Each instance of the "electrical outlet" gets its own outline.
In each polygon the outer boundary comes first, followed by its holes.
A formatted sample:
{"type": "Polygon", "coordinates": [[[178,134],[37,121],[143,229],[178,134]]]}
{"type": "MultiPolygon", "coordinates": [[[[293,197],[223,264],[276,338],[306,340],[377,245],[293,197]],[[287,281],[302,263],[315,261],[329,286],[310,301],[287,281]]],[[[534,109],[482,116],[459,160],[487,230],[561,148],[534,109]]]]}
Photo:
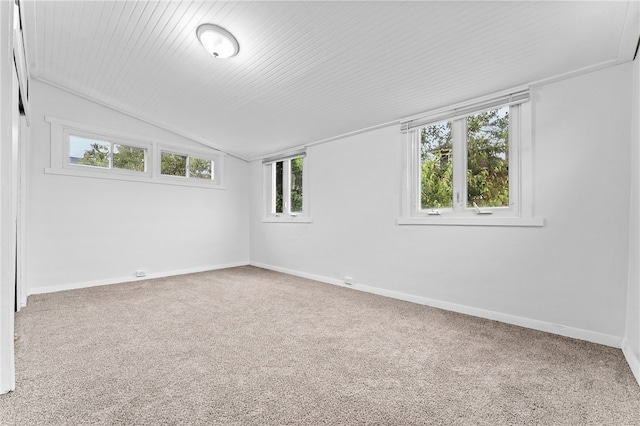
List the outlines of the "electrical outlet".
{"type": "Polygon", "coordinates": [[[143,270],[138,270],[135,272],[135,276],[138,277],[144,277],[146,276],[146,272],[143,270]]]}
{"type": "Polygon", "coordinates": [[[344,283],[347,285],[353,285],[354,283],[354,278],[350,276],[345,276],[344,279],[344,283]]]}

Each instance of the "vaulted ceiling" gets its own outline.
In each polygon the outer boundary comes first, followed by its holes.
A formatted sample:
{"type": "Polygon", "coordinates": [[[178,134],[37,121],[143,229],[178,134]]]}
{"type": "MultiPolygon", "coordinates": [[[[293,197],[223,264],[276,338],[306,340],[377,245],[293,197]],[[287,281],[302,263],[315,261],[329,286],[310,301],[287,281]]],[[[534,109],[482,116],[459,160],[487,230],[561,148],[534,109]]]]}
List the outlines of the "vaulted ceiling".
{"type": "Polygon", "coordinates": [[[377,125],[483,95],[577,71],[631,60],[637,44],[638,1],[502,2],[453,2],[281,1],[35,1],[23,0],[27,58],[31,77],[78,94],[197,141],[243,158],[254,158],[377,125]],[[215,23],[232,32],[240,43],[240,53],[232,59],[215,59],[208,55],[196,39],[196,28],[203,23],[215,23]]]}

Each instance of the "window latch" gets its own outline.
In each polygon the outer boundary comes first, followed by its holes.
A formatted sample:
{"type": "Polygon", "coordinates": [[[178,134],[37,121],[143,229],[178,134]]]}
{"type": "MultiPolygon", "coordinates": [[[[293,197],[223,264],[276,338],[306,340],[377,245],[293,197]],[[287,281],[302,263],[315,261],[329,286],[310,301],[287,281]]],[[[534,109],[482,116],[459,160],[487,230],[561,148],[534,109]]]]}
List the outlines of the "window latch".
{"type": "Polygon", "coordinates": [[[437,210],[433,209],[427,212],[427,214],[431,216],[440,215],[441,215],[441,212],[437,210]]]}
{"type": "Polygon", "coordinates": [[[492,214],[492,211],[486,210],[481,210],[476,203],[477,202],[473,202],[473,206],[476,212],[476,214],[481,215],[488,215],[492,214]]]}

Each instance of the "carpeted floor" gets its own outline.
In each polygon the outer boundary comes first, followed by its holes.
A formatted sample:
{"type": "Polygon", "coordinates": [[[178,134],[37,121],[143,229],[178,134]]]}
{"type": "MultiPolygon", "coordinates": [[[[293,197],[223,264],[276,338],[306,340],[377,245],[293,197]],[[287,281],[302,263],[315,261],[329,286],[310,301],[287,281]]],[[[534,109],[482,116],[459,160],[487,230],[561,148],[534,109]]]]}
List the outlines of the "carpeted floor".
{"type": "Polygon", "coordinates": [[[557,425],[640,425],[640,390],[620,350],[351,290],[251,267],[237,268],[34,296],[16,318],[16,355],[17,391],[0,396],[0,423],[4,425],[152,424],[305,425],[517,425],[534,424],[557,425]]]}

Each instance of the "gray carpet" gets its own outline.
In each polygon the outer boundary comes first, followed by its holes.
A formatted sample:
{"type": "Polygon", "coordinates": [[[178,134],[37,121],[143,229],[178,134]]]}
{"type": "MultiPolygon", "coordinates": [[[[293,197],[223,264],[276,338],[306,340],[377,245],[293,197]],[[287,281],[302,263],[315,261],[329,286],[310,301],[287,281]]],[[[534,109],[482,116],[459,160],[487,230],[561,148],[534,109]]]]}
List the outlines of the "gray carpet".
{"type": "Polygon", "coordinates": [[[351,290],[251,267],[239,268],[34,296],[15,319],[19,339],[16,344],[17,391],[0,396],[0,421],[3,425],[90,424],[369,425],[517,425],[526,424],[577,425],[592,424],[625,425],[640,424],[640,390],[620,350],[351,290]]]}

